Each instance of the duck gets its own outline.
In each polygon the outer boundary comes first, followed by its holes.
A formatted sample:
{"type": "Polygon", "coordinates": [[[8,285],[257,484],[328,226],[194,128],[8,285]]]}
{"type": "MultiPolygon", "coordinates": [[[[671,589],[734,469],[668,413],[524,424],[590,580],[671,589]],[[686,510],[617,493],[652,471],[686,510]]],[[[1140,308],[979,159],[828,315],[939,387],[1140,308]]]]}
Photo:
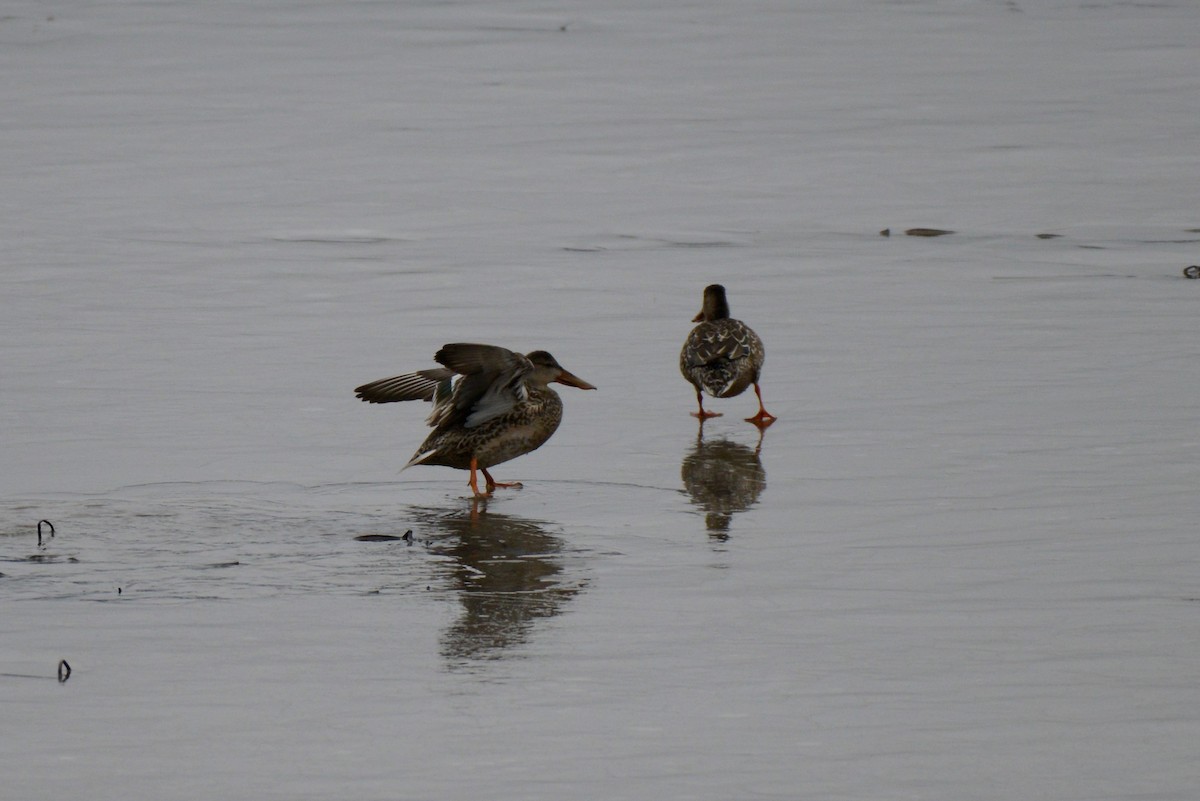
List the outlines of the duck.
{"type": "Polygon", "coordinates": [[[765,410],[759,381],[765,359],[765,349],[761,338],[742,321],[731,318],[725,288],[718,283],[705,287],[701,311],[692,321],[698,323],[689,334],[680,353],[680,370],[684,377],[695,387],[699,411],[690,413],[702,421],[722,414],[704,409],[703,396],[704,392],[715,398],[727,398],[739,395],[749,386],[753,386],[759,405],[758,414],[745,419],[763,430],[777,419],[765,410]]]}
{"type": "Polygon", "coordinates": [[[489,497],[497,487],[521,487],[520,482],[504,483],[496,481],[487,469],[538,449],[552,436],[562,422],[563,401],[549,385],[555,382],[585,390],[596,390],[595,386],[563,368],[551,354],[543,350],[523,354],[498,346],[473,343],[445,344],[433,357],[440,367],[385,378],[359,386],[353,392],[362,401],[375,404],[420,400],[434,403],[426,422],[433,429],[402,470],[418,464],[443,466],[470,471],[469,485],[475,498],[489,497]],[[486,491],[480,492],[477,474],[483,474],[486,491]]]}

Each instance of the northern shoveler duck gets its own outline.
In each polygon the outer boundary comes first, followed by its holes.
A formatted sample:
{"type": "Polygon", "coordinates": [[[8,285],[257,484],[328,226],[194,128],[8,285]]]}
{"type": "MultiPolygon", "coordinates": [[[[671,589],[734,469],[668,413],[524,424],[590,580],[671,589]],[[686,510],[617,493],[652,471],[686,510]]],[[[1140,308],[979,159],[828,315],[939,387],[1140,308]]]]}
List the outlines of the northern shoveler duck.
{"type": "Polygon", "coordinates": [[[501,347],[479,344],[457,343],[444,345],[433,358],[444,367],[428,369],[371,382],[356,388],[356,396],[370,404],[415,400],[433,401],[433,408],[426,422],[434,429],[404,468],[418,464],[441,465],[470,471],[469,484],[476,498],[490,495],[496,487],[520,487],[520,483],[498,484],[486,469],[537,449],[550,438],[561,422],[563,407],[560,397],[548,385],[554,381],[589,391],[597,388],[564,369],[547,351],[535,351],[525,355],[501,347]],[[484,473],[486,492],[480,494],[476,472],[484,473]]]}
{"type": "Polygon", "coordinates": [[[704,289],[702,310],[692,321],[699,323],[691,332],[684,344],[680,356],[680,368],[683,375],[696,389],[699,411],[691,414],[702,420],[721,415],[704,409],[702,397],[705,392],[713,397],[726,398],[741,394],[748,386],[753,385],[759,404],[759,412],[746,420],[764,429],[777,419],[765,410],[758,382],[765,357],[764,345],[759,336],[741,321],[731,318],[724,286],[713,284],[704,289]]]}

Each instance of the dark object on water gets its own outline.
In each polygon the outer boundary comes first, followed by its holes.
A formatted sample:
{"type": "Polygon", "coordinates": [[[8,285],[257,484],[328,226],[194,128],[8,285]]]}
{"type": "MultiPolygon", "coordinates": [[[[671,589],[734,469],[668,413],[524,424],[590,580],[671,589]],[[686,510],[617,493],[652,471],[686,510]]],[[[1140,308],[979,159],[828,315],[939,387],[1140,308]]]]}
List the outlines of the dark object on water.
{"type": "Polygon", "coordinates": [[[1200,279],[1200,265],[1193,265],[1186,267],[1183,271],[1183,275],[1189,279],[1200,279]]]}
{"type": "Polygon", "coordinates": [[[58,665],[57,678],[60,684],[65,683],[70,678],[71,672],[70,666],[65,659],[60,661],[58,665]]]}
{"type": "Polygon", "coordinates": [[[407,543],[411,545],[414,539],[412,530],[409,528],[401,538],[407,543]]]}
{"type": "Polygon", "coordinates": [[[560,397],[549,386],[553,381],[589,391],[597,388],[566,370],[547,351],[535,351],[525,355],[492,345],[457,343],[444,345],[433,358],[443,366],[375,381],[358,387],[354,392],[361,400],[372,403],[423,400],[433,402],[433,409],[426,422],[434,429],[404,467],[420,464],[441,465],[470,471],[469,485],[476,497],[490,496],[496,487],[521,485],[497,483],[486,469],[537,449],[550,438],[561,422],[563,407],[560,397]],[[477,484],[477,470],[483,473],[487,490],[481,494],[477,484]]]}
{"type": "Polygon", "coordinates": [[[885,228],[879,232],[879,235],[885,237],[890,237],[891,233],[890,228],[885,228]]]}
{"type": "Polygon", "coordinates": [[[692,321],[698,323],[686,339],[680,355],[680,371],[696,390],[699,411],[691,413],[702,421],[721,414],[703,409],[703,392],[715,398],[735,397],[752,384],[758,398],[759,412],[746,420],[763,429],[777,419],[765,410],[758,382],[765,358],[765,348],[759,336],[741,321],[731,318],[724,287],[714,283],[704,289],[702,310],[692,321]]]}
{"type": "Polygon", "coordinates": [[[1040,233],[1035,236],[1040,239],[1049,239],[1060,238],[1063,236],[1061,234],[1047,233],[1040,233]]]}
{"type": "Polygon", "coordinates": [[[924,237],[935,237],[952,234],[955,231],[942,229],[917,227],[905,230],[905,234],[909,236],[924,237]]]}
{"type": "Polygon", "coordinates": [[[379,534],[368,534],[356,536],[354,539],[357,541],[370,542],[388,542],[404,540],[411,540],[411,531],[402,536],[379,534]]]}
{"type": "Polygon", "coordinates": [[[44,523],[49,529],[49,538],[53,538],[55,535],[55,529],[53,525],[50,521],[44,519],[37,522],[38,545],[39,549],[43,547],[43,540],[42,529],[44,523]]]}

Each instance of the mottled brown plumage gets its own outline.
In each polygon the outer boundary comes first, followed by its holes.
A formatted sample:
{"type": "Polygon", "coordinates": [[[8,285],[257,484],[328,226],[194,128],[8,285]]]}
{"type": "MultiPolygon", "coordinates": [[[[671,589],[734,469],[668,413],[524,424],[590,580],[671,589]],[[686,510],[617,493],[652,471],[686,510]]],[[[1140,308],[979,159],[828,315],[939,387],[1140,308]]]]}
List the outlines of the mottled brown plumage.
{"type": "Polygon", "coordinates": [[[537,449],[550,438],[562,420],[562,399],[547,385],[557,382],[583,389],[596,389],[592,385],[565,370],[547,351],[537,351],[524,355],[499,347],[479,344],[457,343],[445,345],[433,358],[444,367],[423,370],[376,381],[356,388],[356,396],[369,403],[383,403],[412,400],[433,401],[433,409],[426,422],[434,429],[405,466],[417,464],[441,465],[470,471],[470,486],[476,496],[489,494],[497,487],[520,485],[497,483],[486,469],[537,449]],[[479,493],[476,470],[483,472],[487,493],[479,493]]]}
{"type": "Polygon", "coordinates": [[[705,410],[703,406],[703,392],[717,398],[729,398],[740,394],[749,386],[753,385],[759,404],[759,413],[746,420],[764,428],[776,420],[763,406],[761,391],[758,383],[765,358],[765,347],[757,334],[742,322],[731,318],[724,287],[715,283],[704,290],[702,311],[692,320],[699,323],[689,334],[680,354],[680,370],[684,377],[696,388],[699,411],[691,414],[703,420],[721,414],[705,410]]]}

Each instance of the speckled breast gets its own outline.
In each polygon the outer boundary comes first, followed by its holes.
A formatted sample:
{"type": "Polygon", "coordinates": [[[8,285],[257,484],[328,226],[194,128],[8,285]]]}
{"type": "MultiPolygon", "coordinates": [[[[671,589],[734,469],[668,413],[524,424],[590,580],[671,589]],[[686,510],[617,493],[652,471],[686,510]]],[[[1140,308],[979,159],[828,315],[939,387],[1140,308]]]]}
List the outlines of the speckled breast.
{"type": "Polygon", "coordinates": [[[437,454],[422,463],[464,469],[469,469],[471,457],[476,458],[479,467],[486,468],[502,463],[537,449],[551,437],[561,422],[563,410],[562,402],[558,394],[548,388],[530,391],[529,400],[507,414],[489,421],[473,429],[458,427],[440,432],[433,432],[418,451],[437,448],[437,454]]]}

